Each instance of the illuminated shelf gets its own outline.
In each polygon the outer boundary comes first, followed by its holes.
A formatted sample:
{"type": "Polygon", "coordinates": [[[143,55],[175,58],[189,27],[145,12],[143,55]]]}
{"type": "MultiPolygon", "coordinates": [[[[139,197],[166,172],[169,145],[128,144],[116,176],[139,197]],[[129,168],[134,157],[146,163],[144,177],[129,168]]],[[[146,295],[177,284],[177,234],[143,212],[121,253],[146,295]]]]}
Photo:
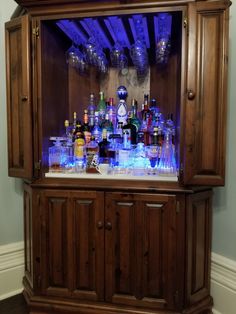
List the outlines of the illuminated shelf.
{"type": "Polygon", "coordinates": [[[165,181],[178,182],[178,177],[176,176],[169,176],[149,175],[142,176],[117,174],[116,175],[102,174],[98,174],[78,173],[45,173],[45,177],[48,178],[64,178],[73,179],[71,178],[77,179],[75,178],[82,179],[90,179],[117,180],[125,180],[154,181],[165,181]]]}

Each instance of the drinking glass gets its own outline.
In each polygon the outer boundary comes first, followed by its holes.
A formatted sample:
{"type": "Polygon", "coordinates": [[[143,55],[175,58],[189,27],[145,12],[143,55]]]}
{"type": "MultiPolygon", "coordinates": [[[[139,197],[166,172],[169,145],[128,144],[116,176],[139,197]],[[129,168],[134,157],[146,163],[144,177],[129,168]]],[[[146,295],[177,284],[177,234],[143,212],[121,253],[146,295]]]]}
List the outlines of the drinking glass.
{"type": "Polygon", "coordinates": [[[148,58],[147,49],[145,45],[141,40],[137,40],[131,47],[130,51],[130,55],[133,63],[135,67],[137,72],[137,76],[140,78],[145,77],[148,71],[148,58]]]}
{"type": "Polygon", "coordinates": [[[159,64],[166,64],[168,62],[171,46],[171,44],[169,38],[165,37],[163,37],[157,42],[156,47],[156,63],[159,64]]]}
{"type": "Polygon", "coordinates": [[[78,70],[80,74],[82,74],[86,73],[88,69],[88,65],[86,62],[84,54],[73,44],[72,45],[67,51],[66,54],[66,60],[68,64],[78,70]]]}
{"type": "Polygon", "coordinates": [[[126,73],[127,71],[128,64],[128,60],[124,52],[124,50],[120,44],[116,43],[111,50],[110,55],[111,60],[111,64],[112,66],[117,68],[120,69],[121,73],[126,73]]]}

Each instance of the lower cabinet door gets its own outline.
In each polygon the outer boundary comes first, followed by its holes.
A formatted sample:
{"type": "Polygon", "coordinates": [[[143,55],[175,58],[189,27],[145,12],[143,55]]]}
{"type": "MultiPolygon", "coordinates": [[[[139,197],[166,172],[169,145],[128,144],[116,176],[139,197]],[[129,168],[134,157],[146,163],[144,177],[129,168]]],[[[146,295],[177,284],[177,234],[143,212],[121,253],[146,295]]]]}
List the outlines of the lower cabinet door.
{"type": "Polygon", "coordinates": [[[41,193],[41,201],[40,203],[42,227],[41,247],[42,263],[41,267],[42,281],[41,285],[43,294],[55,296],[62,296],[86,300],[104,300],[104,230],[103,226],[104,220],[104,192],[83,191],[46,190],[41,193]]]}
{"type": "Polygon", "coordinates": [[[175,304],[177,277],[177,249],[176,226],[177,219],[176,200],[175,195],[127,194],[113,192],[105,195],[105,262],[106,266],[105,273],[105,297],[106,301],[119,304],[152,308],[160,308],[173,309],[175,304]]]}

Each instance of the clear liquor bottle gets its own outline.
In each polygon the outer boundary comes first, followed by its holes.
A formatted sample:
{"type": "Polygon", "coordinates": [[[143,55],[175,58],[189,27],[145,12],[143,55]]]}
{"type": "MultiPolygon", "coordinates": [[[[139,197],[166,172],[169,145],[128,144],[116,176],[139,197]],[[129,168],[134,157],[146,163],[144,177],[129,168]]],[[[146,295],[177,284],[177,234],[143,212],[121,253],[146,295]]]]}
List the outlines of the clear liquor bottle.
{"type": "Polygon", "coordinates": [[[94,126],[92,130],[92,134],[94,137],[96,142],[99,143],[102,139],[102,131],[99,124],[99,114],[96,110],[95,113],[95,122],[94,126]]]}
{"type": "Polygon", "coordinates": [[[87,107],[88,112],[89,124],[91,128],[94,126],[95,122],[95,112],[96,110],[95,97],[94,93],[90,93],[89,102],[88,109],[87,107]]]}
{"type": "Polygon", "coordinates": [[[114,130],[116,127],[116,109],[114,103],[114,98],[109,98],[109,100],[106,110],[107,110],[106,112],[108,115],[109,119],[112,123],[114,130]]]}
{"type": "Polygon", "coordinates": [[[153,98],[150,103],[150,109],[149,107],[152,117],[152,121],[156,120],[155,119],[155,118],[159,112],[159,110],[157,106],[157,102],[155,98],[153,98]]]}
{"type": "Polygon", "coordinates": [[[119,86],[117,90],[117,95],[119,99],[119,101],[117,105],[117,109],[116,113],[117,117],[117,123],[120,122],[122,122],[124,126],[125,125],[127,121],[128,112],[127,107],[126,99],[128,95],[127,88],[126,90],[125,86],[119,86]]]}

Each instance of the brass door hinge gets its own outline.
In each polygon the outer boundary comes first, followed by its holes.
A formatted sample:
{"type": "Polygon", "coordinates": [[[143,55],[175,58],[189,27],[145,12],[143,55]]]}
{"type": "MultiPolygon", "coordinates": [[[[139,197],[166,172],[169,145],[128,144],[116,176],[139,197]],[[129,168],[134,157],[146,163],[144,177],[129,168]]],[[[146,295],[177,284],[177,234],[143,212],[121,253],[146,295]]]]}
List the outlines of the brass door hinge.
{"type": "Polygon", "coordinates": [[[189,31],[188,22],[188,17],[184,17],[183,24],[183,25],[187,32],[187,35],[189,35],[189,31]]]}
{"type": "Polygon", "coordinates": [[[40,170],[41,168],[41,160],[39,161],[34,163],[34,169],[36,170],[40,170]]]}
{"type": "Polygon", "coordinates": [[[188,26],[188,18],[186,17],[185,16],[183,22],[184,28],[187,28],[188,26]]]}
{"type": "Polygon", "coordinates": [[[37,39],[39,36],[39,27],[37,26],[35,27],[33,27],[32,32],[34,36],[36,36],[37,39]]]}

